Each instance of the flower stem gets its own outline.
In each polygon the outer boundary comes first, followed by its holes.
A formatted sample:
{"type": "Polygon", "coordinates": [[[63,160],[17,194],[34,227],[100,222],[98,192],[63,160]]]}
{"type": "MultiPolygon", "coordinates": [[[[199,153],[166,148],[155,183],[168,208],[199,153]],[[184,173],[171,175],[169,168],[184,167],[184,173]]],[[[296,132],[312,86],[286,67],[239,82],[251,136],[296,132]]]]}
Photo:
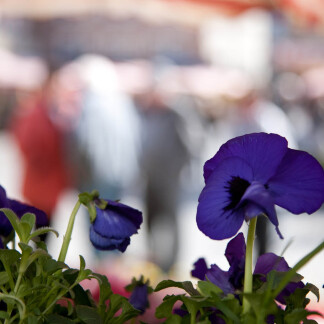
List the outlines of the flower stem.
{"type": "Polygon", "coordinates": [[[79,200],[78,200],[74,207],[70,216],[68,224],[65,235],[64,236],[62,245],[58,260],[59,261],[64,262],[66,257],[69,245],[74,224],[76,215],[79,209],[81,204],[79,200]]]}
{"type": "MultiPolygon", "coordinates": [[[[253,278],[252,270],[253,260],[253,250],[254,242],[257,217],[255,217],[250,220],[249,224],[247,240],[246,247],[245,270],[244,277],[244,294],[250,293],[252,292],[253,278]]],[[[243,299],[243,313],[247,313],[250,309],[250,305],[248,301],[244,296],[243,299]]]]}

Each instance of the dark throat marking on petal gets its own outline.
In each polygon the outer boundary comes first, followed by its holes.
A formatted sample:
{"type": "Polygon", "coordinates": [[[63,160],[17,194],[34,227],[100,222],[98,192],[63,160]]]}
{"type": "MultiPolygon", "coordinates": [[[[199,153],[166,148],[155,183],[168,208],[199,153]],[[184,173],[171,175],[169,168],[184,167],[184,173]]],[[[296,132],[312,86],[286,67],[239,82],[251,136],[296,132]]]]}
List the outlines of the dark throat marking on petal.
{"type": "Polygon", "coordinates": [[[225,189],[229,194],[229,204],[223,208],[224,211],[228,211],[234,209],[240,201],[246,190],[250,185],[248,181],[237,176],[232,176],[225,187],[225,189]]]}

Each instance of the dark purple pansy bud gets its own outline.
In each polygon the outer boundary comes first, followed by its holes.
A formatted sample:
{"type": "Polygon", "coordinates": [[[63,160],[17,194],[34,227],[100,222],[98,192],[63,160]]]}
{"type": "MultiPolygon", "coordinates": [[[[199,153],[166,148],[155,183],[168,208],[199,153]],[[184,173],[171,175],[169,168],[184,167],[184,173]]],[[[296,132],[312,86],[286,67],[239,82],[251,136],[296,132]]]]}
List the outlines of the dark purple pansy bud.
{"type": "Polygon", "coordinates": [[[140,226],[143,220],[141,212],[128,206],[115,201],[105,200],[107,203],[102,209],[97,206],[95,207],[96,211],[96,217],[90,228],[90,240],[95,247],[100,250],[113,250],[117,249],[122,252],[125,251],[130,242],[130,236],[136,233],[140,226]]]}
{"type": "Polygon", "coordinates": [[[130,304],[135,308],[139,310],[140,310],[141,313],[144,313],[146,309],[147,309],[149,305],[148,296],[148,286],[145,284],[139,284],[133,290],[129,299],[130,304]]]}

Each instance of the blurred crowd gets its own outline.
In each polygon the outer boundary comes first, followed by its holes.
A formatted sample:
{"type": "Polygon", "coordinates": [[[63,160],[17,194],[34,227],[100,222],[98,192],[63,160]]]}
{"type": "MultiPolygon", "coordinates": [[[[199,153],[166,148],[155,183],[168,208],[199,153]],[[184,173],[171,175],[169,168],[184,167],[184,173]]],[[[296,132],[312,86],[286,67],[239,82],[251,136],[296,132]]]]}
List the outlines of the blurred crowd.
{"type": "MultiPolygon", "coordinates": [[[[46,212],[52,224],[56,208],[65,191],[72,188],[79,192],[98,189],[102,197],[122,201],[131,197],[142,204],[147,235],[146,258],[166,272],[170,271],[178,258],[179,246],[179,227],[178,216],[179,206],[189,201],[196,202],[203,185],[202,169],[204,162],[215,154],[220,145],[232,137],[253,132],[274,132],[286,137],[290,147],[307,150],[324,163],[324,81],[324,65],[298,71],[279,71],[274,74],[271,84],[265,88],[258,88],[249,75],[236,69],[206,65],[179,66],[164,57],[158,57],[151,61],[139,61],[115,62],[106,57],[98,55],[83,55],[55,70],[50,71],[42,59],[25,60],[3,50],[1,54],[22,73],[0,81],[0,122],[2,137],[10,135],[12,139],[11,146],[16,144],[22,163],[21,198],[46,212]]],[[[260,253],[267,251],[266,223],[260,222],[258,248],[260,253]]]]}

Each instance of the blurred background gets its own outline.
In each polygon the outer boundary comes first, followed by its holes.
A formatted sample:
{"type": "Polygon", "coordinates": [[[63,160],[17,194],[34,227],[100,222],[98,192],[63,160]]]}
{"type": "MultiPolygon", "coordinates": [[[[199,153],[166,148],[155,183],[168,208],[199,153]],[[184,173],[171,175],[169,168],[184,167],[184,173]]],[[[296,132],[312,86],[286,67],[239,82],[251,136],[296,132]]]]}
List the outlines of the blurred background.
{"type": "MultiPolygon", "coordinates": [[[[223,254],[227,241],[212,241],[199,232],[195,220],[198,196],[203,187],[203,163],[215,154],[221,144],[235,136],[258,131],[273,132],[287,137],[290,147],[308,151],[324,164],[324,2],[319,0],[57,0],[0,0],[0,184],[6,188],[8,196],[26,201],[47,212],[51,225],[61,232],[61,238],[47,237],[51,254],[57,255],[70,212],[80,191],[98,189],[104,199],[117,199],[143,211],[144,224],[123,256],[116,253],[97,253],[92,249],[88,236],[88,221],[85,215],[79,216],[68,259],[70,266],[78,266],[78,254],[85,256],[88,266],[116,277],[116,282],[128,279],[134,274],[143,273],[154,281],[166,276],[181,280],[190,279],[192,264],[200,257],[206,257],[209,263],[216,263],[225,270],[229,267],[223,254]]],[[[323,240],[324,214],[323,209],[312,215],[290,215],[278,209],[280,229],[285,239],[280,241],[272,227],[262,223],[255,253],[270,251],[281,254],[286,246],[284,255],[291,266],[323,240]]],[[[302,272],[306,280],[319,286],[322,294],[324,257],[322,252],[302,272]]],[[[324,307],[314,303],[313,308],[324,307]]]]}

